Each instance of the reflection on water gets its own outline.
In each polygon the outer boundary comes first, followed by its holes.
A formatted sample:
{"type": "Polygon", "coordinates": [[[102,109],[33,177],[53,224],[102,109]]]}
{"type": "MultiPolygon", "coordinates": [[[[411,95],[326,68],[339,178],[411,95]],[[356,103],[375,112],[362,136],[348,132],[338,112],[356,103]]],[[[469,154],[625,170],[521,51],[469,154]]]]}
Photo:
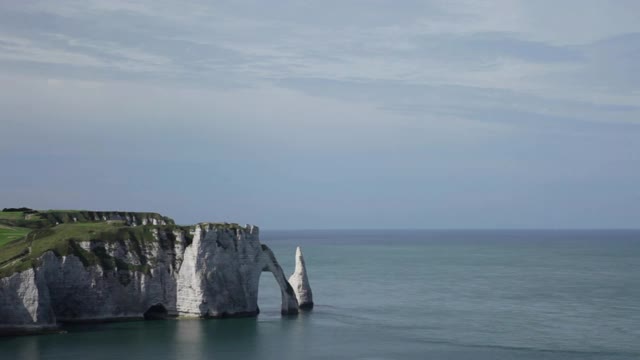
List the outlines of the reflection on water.
{"type": "Polygon", "coordinates": [[[304,324],[307,314],[296,317],[288,317],[275,320],[263,321],[253,318],[210,320],[193,319],[84,325],[66,326],[66,334],[43,335],[0,340],[1,359],[78,359],[82,358],[99,359],[213,359],[282,359],[282,353],[303,353],[304,324]]]}

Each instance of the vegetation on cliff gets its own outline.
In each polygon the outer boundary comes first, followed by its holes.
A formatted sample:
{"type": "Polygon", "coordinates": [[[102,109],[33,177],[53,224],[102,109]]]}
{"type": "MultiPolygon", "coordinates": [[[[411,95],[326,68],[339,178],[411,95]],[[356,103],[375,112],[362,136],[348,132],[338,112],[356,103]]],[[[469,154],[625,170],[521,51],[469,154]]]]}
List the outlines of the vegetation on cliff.
{"type": "Polygon", "coordinates": [[[0,247],[6,243],[10,242],[10,241],[19,239],[23,237],[31,231],[28,229],[17,227],[13,227],[2,225],[0,225],[0,247]]]}
{"type": "MultiPolygon", "coordinates": [[[[162,249],[173,249],[176,239],[174,232],[180,231],[185,237],[185,246],[191,242],[191,232],[195,226],[177,226],[172,219],[156,213],[138,212],[109,212],[56,210],[40,211],[19,208],[0,211],[0,278],[37,266],[41,256],[47,251],[51,251],[58,256],[75,255],[87,266],[99,264],[105,270],[125,270],[148,271],[150,266],[154,266],[154,259],[146,259],[143,248],[157,242],[162,249]],[[133,265],[108,255],[105,244],[118,243],[126,244],[127,248],[135,253],[141,263],[133,265]],[[82,242],[90,242],[89,246],[82,246],[82,242]]],[[[201,225],[223,227],[229,231],[239,231],[244,228],[237,224],[217,223],[204,223],[201,225]]]]}
{"type": "MultiPolygon", "coordinates": [[[[106,270],[117,269],[146,271],[149,265],[147,259],[140,255],[142,262],[139,266],[127,264],[106,254],[104,247],[93,247],[88,251],[78,244],[85,241],[106,242],[128,241],[141,254],[145,242],[157,241],[151,232],[160,230],[171,235],[177,227],[171,219],[156,213],[104,212],[51,210],[47,211],[38,211],[19,209],[6,209],[0,213],[0,277],[4,277],[16,272],[25,270],[38,265],[39,258],[46,252],[51,251],[60,256],[72,254],[78,257],[86,266],[100,264],[106,270]],[[133,226],[139,222],[147,225],[133,226]],[[155,218],[157,225],[151,225],[155,218]]],[[[176,239],[165,236],[159,238],[168,241],[176,239]]]]}

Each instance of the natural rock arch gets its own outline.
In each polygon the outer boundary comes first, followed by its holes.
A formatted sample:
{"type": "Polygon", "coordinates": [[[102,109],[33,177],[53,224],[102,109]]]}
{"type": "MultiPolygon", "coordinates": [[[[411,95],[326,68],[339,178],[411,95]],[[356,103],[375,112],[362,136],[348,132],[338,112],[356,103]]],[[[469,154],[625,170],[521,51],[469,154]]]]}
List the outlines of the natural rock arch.
{"type": "Polygon", "coordinates": [[[253,226],[241,227],[234,224],[203,223],[187,228],[175,227],[153,228],[151,234],[155,241],[142,242],[150,246],[138,246],[148,233],[136,233],[133,227],[127,228],[125,234],[138,236],[113,242],[111,238],[80,242],[68,242],[75,252],[62,257],[50,250],[38,256],[37,266],[0,278],[0,332],[16,333],[52,328],[64,322],[99,321],[136,318],[155,319],[170,317],[215,317],[255,316],[259,310],[257,304],[259,281],[263,272],[272,272],[281,292],[281,314],[286,315],[298,313],[298,306],[309,307],[313,302],[301,254],[291,284],[286,278],[272,251],[259,241],[259,229],[253,226]],[[85,252],[114,259],[118,270],[106,266],[112,263],[86,263],[85,252]],[[142,270],[145,259],[150,260],[148,271],[142,270]],[[120,276],[122,272],[127,274],[126,281],[120,276]]]}
{"type": "Polygon", "coordinates": [[[283,315],[298,314],[298,304],[295,293],[293,289],[287,280],[283,271],[270,248],[262,243],[263,258],[264,264],[262,271],[265,272],[271,272],[279,286],[281,291],[281,314],[283,315]]]}

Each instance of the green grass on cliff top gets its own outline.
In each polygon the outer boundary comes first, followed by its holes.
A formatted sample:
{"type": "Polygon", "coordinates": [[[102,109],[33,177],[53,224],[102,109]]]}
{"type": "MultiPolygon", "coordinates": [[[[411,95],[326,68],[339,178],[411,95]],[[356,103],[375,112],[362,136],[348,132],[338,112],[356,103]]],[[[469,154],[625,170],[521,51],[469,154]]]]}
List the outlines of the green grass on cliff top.
{"type": "Polygon", "coordinates": [[[84,223],[61,224],[54,227],[33,230],[21,239],[7,242],[0,247],[0,278],[7,276],[16,272],[22,271],[37,265],[39,257],[49,250],[60,256],[72,254],[78,256],[86,266],[101,263],[106,269],[115,267],[115,260],[107,255],[87,251],[78,246],[77,242],[96,240],[106,241],[105,242],[131,239],[140,244],[154,240],[150,230],[157,226],[143,226],[133,227],[127,226],[120,222],[88,222],[84,223]]]}
{"type": "Polygon", "coordinates": [[[5,226],[0,224],[0,247],[7,243],[21,238],[32,230],[24,228],[17,227],[13,227],[5,226]]]}
{"type": "Polygon", "coordinates": [[[67,240],[74,239],[80,241],[90,240],[106,230],[115,229],[122,225],[103,222],[96,222],[92,223],[85,223],[63,224],[53,227],[34,230],[23,238],[17,241],[10,241],[0,248],[0,265],[30,248],[31,248],[31,254],[38,256],[48,250],[64,250],[59,247],[66,244],[67,240]]]}
{"type": "Polygon", "coordinates": [[[24,213],[22,212],[0,212],[0,219],[12,220],[23,219],[24,219],[24,213]]]}
{"type": "Polygon", "coordinates": [[[7,243],[21,238],[27,234],[31,230],[24,227],[18,226],[14,226],[23,221],[25,217],[24,212],[17,211],[15,212],[6,212],[2,211],[4,212],[0,212],[0,221],[5,220],[6,224],[0,223],[0,247],[7,243]]]}
{"type": "MultiPolygon", "coordinates": [[[[149,241],[157,241],[152,234],[152,229],[173,229],[180,228],[184,230],[192,227],[174,225],[172,219],[163,217],[170,225],[162,225],[128,226],[122,221],[91,221],[89,212],[78,211],[52,210],[26,215],[20,212],[0,212],[0,278],[25,270],[38,265],[39,259],[45,252],[52,251],[59,256],[74,254],[87,266],[99,264],[106,269],[124,269],[142,271],[148,270],[148,264],[133,266],[122,262],[109,256],[103,248],[99,248],[88,251],[81,248],[77,242],[97,240],[104,242],[112,242],[126,240],[132,241],[134,245],[133,251],[139,252],[149,241]],[[74,222],[74,216],[78,222],[74,222]]],[[[240,225],[224,223],[206,223],[214,226],[234,230],[244,229],[240,225]]],[[[172,248],[174,239],[167,239],[163,238],[159,240],[162,247],[172,248]]],[[[139,216],[160,215],[153,213],[129,213],[139,216]]],[[[104,213],[117,213],[115,212],[100,212],[104,213]]],[[[190,237],[186,240],[190,244],[190,237]]]]}

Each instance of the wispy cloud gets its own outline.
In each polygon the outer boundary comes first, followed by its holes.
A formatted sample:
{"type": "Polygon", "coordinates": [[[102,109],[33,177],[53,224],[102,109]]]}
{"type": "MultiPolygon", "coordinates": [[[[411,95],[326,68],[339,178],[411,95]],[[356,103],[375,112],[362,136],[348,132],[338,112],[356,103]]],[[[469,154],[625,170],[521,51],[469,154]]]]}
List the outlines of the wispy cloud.
{"type": "MultiPolygon", "coordinates": [[[[640,22],[640,3],[633,0],[606,1],[598,0],[481,0],[221,1],[32,0],[0,2],[0,106],[3,110],[0,152],[13,163],[33,155],[36,166],[43,166],[42,154],[75,160],[78,153],[90,154],[117,167],[121,158],[131,162],[129,171],[140,173],[135,164],[155,162],[160,157],[172,163],[170,171],[186,171],[214,160],[206,175],[234,189],[235,196],[247,193],[271,200],[304,180],[338,198],[347,197],[349,186],[335,193],[329,185],[343,179],[371,183],[369,187],[357,187],[361,197],[374,196],[376,186],[395,185],[388,198],[433,200],[421,182],[437,184],[455,194],[446,176],[487,181],[486,193],[503,198],[520,197],[518,183],[509,183],[512,193],[498,194],[500,175],[526,184],[542,199],[541,187],[552,180],[603,179],[602,169],[617,176],[622,189],[639,174],[630,170],[640,125],[640,22]],[[221,168],[232,168],[250,178],[252,165],[272,180],[268,195],[247,181],[235,185],[221,168]],[[233,159],[251,164],[237,169],[233,159]],[[281,173],[288,178],[279,186],[281,173]]],[[[465,194],[482,203],[487,197],[465,194]]],[[[196,188],[205,186],[203,180],[193,180],[196,188]]],[[[611,198],[626,199],[626,191],[611,198]]],[[[460,180],[459,185],[477,185],[460,180]]],[[[466,203],[465,197],[451,200],[466,203]]]]}

